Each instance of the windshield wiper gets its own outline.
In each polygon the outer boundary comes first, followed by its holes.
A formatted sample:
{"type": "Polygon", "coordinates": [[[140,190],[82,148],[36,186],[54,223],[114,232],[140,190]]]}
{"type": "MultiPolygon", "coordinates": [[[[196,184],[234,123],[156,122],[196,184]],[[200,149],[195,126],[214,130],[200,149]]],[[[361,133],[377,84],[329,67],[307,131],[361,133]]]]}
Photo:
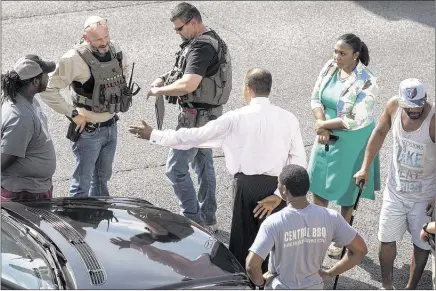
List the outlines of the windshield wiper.
{"type": "Polygon", "coordinates": [[[18,229],[25,234],[30,237],[41,247],[42,247],[46,254],[46,258],[49,263],[52,270],[55,275],[56,283],[59,289],[66,289],[66,277],[61,265],[59,258],[62,258],[64,265],[67,261],[65,257],[56,247],[56,246],[49,241],[36,231],[23,223],[18,222],[15,218],[8,213],[2,209],[2,216],[8,219],[10,223],[14,225],[18,229]]]}

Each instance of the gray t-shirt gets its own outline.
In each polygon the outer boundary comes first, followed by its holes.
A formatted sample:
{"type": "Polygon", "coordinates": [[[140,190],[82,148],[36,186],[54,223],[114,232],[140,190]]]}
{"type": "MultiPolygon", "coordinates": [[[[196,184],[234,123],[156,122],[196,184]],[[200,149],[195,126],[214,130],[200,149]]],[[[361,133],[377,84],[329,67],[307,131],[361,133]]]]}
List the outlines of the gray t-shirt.
{"type": "Polygon", "coordinates": [[[17,95],[15,104],[7,100],[2,106],[1,153],[11,155],[18,156],[14,163],[1,173],[1,186],[5,189],[14,192],[27,191],[33,193],[40,193],[48,191],[52,186],[52,177],[55,171],[56,165],[56,157],[53,142],[48,130],[47,122],[47,118],[36,98],[33,99],[33,104],[20,95],[17,95]]]}
{"type": "Polygon", "coordinates": [[[340,214],[333,210],[318,206],[310,203],[305,209],[295,209],[288,206],[282,210],[268,217],[262,224],[254,242],[250,250],[264,259],[270,253],[269,271],[277,275],[270,285],[274,289],[298,289],[305,288],[322,283],[322,279],[317,272],[320,270],[328,248],[331,242],[336,242],[342,245],[347,245],[354,239],[357,233],[344,219],[340,214]]]}

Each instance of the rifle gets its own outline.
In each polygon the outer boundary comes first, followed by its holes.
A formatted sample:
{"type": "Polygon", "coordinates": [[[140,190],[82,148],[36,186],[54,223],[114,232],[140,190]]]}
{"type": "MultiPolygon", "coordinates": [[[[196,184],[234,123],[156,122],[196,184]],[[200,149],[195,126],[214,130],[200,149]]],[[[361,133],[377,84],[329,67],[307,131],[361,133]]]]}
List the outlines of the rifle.
{"type": "Polygon", "coordinates": [[[132,85],[133,74],[135,65],[135,62],[133,62],[131,71],[130,78],[128,86],[129,92],[133,95],[131,96],[135,96],[141,89],[137,83],[135,82],[134,81],[132,85]],[[133,87],[136,83],[137,89],[134,93],[133,91],[133,87]]]}

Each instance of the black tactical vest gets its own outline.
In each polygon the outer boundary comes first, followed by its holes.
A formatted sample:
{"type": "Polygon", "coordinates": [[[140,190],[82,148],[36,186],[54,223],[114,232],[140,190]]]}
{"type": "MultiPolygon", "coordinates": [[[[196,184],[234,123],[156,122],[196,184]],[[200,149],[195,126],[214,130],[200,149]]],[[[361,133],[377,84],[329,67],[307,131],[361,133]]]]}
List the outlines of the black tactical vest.
{"type": "Polygon", "coordinates": [[[111,113],[126,112],[131,107],[132,95],[128,88],[122,66],[122,52],[116,52],[113,44],[109,44],[109,51],[105,56],[99,57],[92,53],[90,49],[85,46],[81,46],[76,49],[78,53],[87,64],[89,66],[91,75],[90,79],[82,85],[80,82],[73,82],[72,86],[74,93],[74,104],[78,107],[82,107],[88,110],[98,113],[108,112],[111,113]]]}
{"type": "Polygon", "coordinates": [[[210,68],[207,70],[215,73],[209,76],[207,75],[203,78],[196,90],[191,93],[181,97],[182,103],[200,103],[214,105],[223,105],[228,101],[232,87],[232,73],[231,58],[227,46],[212,29],[208,31],[212,31],[215,37],[209,36],[211,35],[202,34],[192,40],[180,48],[182,49],[175,55],[177,56],[175,65],[165,82],[165,86],[171,84],[182,77],[186,68],[186,57],[195,43],[200,42],[207,43],[213,46],[218,55],[218,63],[216,67],[210,68]]]}

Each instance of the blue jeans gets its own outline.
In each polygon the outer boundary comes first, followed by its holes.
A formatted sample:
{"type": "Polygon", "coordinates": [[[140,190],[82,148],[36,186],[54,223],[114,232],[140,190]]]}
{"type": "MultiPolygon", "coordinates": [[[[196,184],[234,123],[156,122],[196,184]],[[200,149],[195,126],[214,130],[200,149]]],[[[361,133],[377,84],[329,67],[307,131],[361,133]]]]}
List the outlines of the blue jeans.
{"type": "Polygon", "coordinates": [[[182,150],[170,149],[166,166],[166,174],[172,185],[175,193],[179,200],[182,215],[202,225],[209,225],[216,224],[216,212],[217,208],[216,199],[216,182],[212,154],[212,149],[204,149],[192,148],[188,150],[182,150]],[[196,192],[189,171],[189,163],[198,175],[199,192],[197,200],[196,192]]]}
{"type": "Polygon", "coordinates": [[[115,122],[112,126],[96,128],[94,132],[89,133],[84,130],[77,141],[71,145],[76,160],[76,164],[70,189],[69,196],[81,197],[94,196],[110,196],[108,189],[107,184],[111,177],[112,173],[112,166],[115,154],[117,142],[117,126],[115,122]]]}

